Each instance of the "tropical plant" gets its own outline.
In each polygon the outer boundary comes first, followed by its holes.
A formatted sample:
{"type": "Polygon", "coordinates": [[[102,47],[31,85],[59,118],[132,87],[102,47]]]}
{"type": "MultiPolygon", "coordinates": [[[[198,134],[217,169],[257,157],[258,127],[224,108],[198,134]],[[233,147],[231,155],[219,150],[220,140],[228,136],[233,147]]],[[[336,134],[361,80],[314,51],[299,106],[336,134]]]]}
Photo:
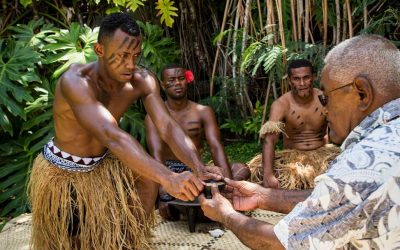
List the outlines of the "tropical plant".
{"type": "Polygon", "coordinates": [[[97,39],[99,27],[92,29],[85,25],[83,27],[76,23],[72,23],[69,29],[70,30],[62,29],[47,37],[47,44],[41,50],[46,53],[46,57],[45,64],[51,64],[55,63],[59,65],[52,75],[52,77],[56,79],[73,63],[87,63],[95,60],[96,56],[93,50],[93,46],[97,39]]]}
{"type": "Polygon", "coordinates": [[[151,24],[147,22],[145,23],[138,21],[138,23],[141,29],[143,34],[141,59],[139,63],[154,72],[159,73],[161,69],[165,64],[177,61],[180,55],[180,51],[178,50],[176,45],[172,39],[168,37],[165,37],[164,30],[160,26],[151,24]]]}

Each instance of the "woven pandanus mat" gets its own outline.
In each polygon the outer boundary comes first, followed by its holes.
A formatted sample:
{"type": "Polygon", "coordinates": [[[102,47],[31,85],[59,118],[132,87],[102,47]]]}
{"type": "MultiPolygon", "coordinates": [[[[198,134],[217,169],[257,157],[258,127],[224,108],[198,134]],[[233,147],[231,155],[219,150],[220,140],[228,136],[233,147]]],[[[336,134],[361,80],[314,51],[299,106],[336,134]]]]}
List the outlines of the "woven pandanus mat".
{"type": "MultiPolygon", "coordinates": [[[[196,232],[192,233],[189,232],[187,221],[183,220],[175,222],[169,221],[164,221],[159,219],[158,223],[153,232],[150,241],[151,248],[157,250],[167,249],[188,250],[204,250],[208,249],[219,250],[224,250],[247,249],[232,232],[224,228],[221,224],[212,222],[204,223],[198,223],[196,226],[196,232]],[[225,233],[222,236],[215,238],[210,235],[209,230],[220,229],[225,233]]],[[[6,224],[0,234],[0,250],[20,250],[29,249],[29,241],[31,230],[31,214],[24,214],[13,219],[6,224]]],[[[254,218],[274,224],[275,224],[285,215],[278,213],[260,210],[256,210],[248,214],[248,215],[254,218]]]]}

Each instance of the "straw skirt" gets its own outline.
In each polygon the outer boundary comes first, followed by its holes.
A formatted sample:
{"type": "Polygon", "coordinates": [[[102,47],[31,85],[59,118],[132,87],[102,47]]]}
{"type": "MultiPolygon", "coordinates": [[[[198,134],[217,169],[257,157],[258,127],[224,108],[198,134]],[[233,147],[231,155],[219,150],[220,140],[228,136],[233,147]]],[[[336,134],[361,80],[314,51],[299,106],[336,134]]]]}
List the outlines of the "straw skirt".
{"type": "Polygon", "coordinates": [[[105,157],[99,165],[93,171],[85,173],[73,173],[62,170],[54,166],[45,159],[40,153],[35,160],[32,171],[28,191],[32,206],[32,239],[33,249],[140,249],[148,249],[148,238],[150,234],[150,229],[154,223],[154,215],[147,216],[141,204],[135,185],[137,177],[132,170],[125,166],[115,157],[111,155],[105,157]]]}

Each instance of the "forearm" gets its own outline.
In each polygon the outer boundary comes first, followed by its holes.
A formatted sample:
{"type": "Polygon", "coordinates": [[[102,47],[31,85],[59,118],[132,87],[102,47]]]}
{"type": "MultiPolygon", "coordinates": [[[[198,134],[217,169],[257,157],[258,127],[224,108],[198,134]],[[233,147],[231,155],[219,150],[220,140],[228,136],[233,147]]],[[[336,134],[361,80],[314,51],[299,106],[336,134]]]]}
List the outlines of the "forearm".
{"type": "Polygon", "coordinates": [[[273,225],[268,223],[257,220],[237,212],[233,212],[224,218],[223,224],[237,236],[243,244],[252,249],[284,249],[283,247],[275,235],[273,229],[273,225]]]}
{"type": "Polygon", "coordinates": [[[136,173],[149,179],[157,183],[162,184],[163,181],[171,177],[172,172],[159,162],[153,159],[143,148],[139,143],[128,134],[122,131],[115,133],[103,133],[107,136],[103,139],[105,144],[108,149],[126,166],[132,169],[136,173]]]}
{"type": "Polygon", "coordinates": [[[300,202],[304,201],[311,193],[313,189],[303,190],[295,190],[275,189],[267,188],[263,189],[258,198],[258,208],[266,210],[278,212],[283,213],[288,213],[300,202]]]}
{"type": "Polygon", "coordinates": [[[275,144],[273,140],[268,140],[267,138],[264,142],[263,146],[262,157],[263,161],[262,162],[263,166],[264,176],[273,175],[274,175],[273,170],[273,163],[275,155],[275,151],[274,150],[275,144]]]}
{"type": "Polygon", "coordinates": [[[211,152],[213,157],[214,164],[222,169],[224,176],[229,178],[232,179],[232,173],[231,168],[229,164],[228,160],[224,152],[224,149],[222,148],[211,148],[211,152]]]}

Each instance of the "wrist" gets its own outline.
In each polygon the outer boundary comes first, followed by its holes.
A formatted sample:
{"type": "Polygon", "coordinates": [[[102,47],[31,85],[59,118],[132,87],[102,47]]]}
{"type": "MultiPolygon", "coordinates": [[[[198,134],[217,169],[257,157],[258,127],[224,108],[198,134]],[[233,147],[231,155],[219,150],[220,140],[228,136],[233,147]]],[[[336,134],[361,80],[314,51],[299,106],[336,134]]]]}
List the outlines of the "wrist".
{"type": "Polygon", "coordinates": [[[274,200],[273,202],[271,199],[272,196],[270,194],[272,189],[270,188],[266,188],[260,192],[256,197],[257,200],[256,205],[257,203],[257,208],[265,210],[267,210],[271,211],[273,209],[267,204],[273,204],[274,200]]]}
{"type": "Polygon", "coordinates": [[[225,214],[222,219],[221,223],[227,228],[231,228],[231,224],[234,223],[234,217],[238,214],[240,214],[236,211],[234,210],[232,211],[231,211],[225,214]]]}
{"type": "Polygon", "coordinates": [[[165,170],[167,171],[163,171],[163,172],[160,176],[159,174],[158,183],[163,187],[165,186],[170,182],[168,181],[174,179],[174,175],[175,173],[167,169],[165,170]]]}

